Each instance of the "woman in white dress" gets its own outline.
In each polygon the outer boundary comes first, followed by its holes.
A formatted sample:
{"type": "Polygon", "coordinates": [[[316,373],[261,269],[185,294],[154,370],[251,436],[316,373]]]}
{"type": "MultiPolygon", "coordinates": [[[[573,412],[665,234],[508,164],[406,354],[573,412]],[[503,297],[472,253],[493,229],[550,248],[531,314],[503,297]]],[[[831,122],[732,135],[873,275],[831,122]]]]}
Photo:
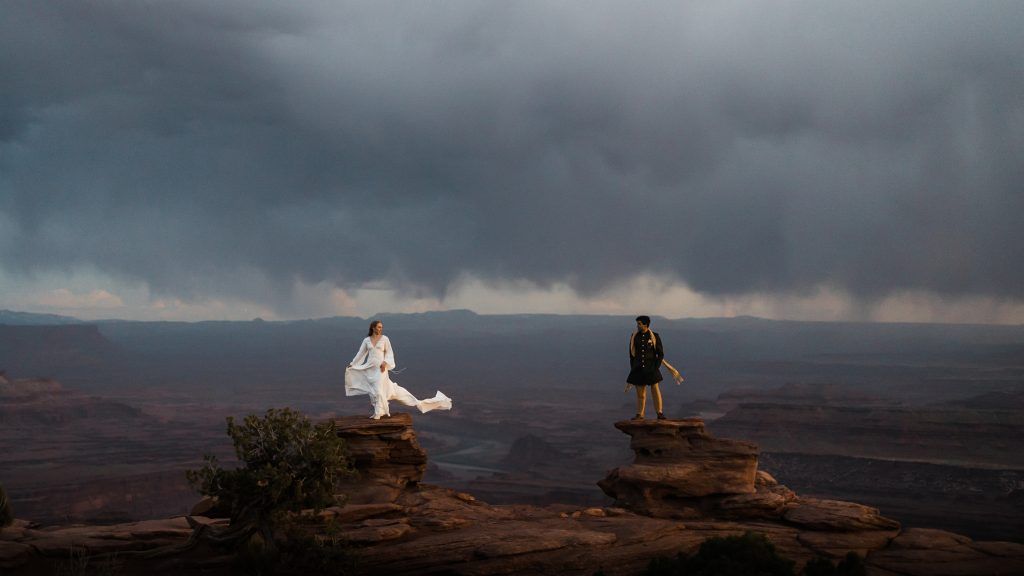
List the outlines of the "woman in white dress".
{"type": "Polygon", "coordinates": [[[419,400],[409,392],[390,379],[389,372],[395,368],[394,352],[388,337],[383,334],[383,323],[379,320],[373,320],[370,325],[368,336],[363,340],[358,352],[346,369],[345,376],[346,396],[369,394],[373,410],[372,419],[379,419],[383,416],[390,416],[389,401],[395,400],[405,405],[415,407],[424,413],[437,409],[450,410],[452,405],[451,399],[439,391],[431,399],[419,400]]]}

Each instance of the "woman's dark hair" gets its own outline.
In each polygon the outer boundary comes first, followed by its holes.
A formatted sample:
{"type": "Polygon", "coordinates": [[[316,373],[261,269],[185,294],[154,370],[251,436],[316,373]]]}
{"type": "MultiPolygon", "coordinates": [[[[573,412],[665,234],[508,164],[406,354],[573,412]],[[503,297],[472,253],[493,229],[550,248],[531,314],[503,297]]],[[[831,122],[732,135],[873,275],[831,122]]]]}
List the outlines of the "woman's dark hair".
{"type": "Polygon", "coordinates": [[[374,333],[374,327],[382,321],[378,320],[372,320],[369,326],[368,335],[368,336],[372,336],[374,333]]]}
{"type": "Polygon", "coordinates": [[[645,315],[643,315],[636,317],[636,321],[640,322],[644,325],[646,326],[650,326],[651,321],[650,317],[645,315]]]}

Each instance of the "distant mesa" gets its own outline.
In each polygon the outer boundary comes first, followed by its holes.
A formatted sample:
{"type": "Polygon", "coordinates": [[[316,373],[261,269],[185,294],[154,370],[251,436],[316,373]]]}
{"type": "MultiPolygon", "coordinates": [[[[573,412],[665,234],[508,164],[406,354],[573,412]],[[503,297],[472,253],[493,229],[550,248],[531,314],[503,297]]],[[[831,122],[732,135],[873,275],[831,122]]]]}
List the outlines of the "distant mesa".
{"type": "Polygon", "coordinates": [[[0,372],[0,424],[6,425],[59,424],[67,424],[79,421],[113,419],[124,421],[144,415],[140,409],[119,402],[86,396],[66,389],[56,380],[47,378],[26,378],[12,379],[4,372],[0,372]]]}
{"type": "Polygon", "coordinates": [[[718,433],[755,440],[766,453],[795,453],[807,455],[843,454],[883,460],[899,460],[970,466],[992,466],[1018,470],[1024,467],[1024,423],[1018,415],[1024,404],[1024,392],[991,392],[969,398],[929,406],[893,405],[868,400],[858,401],[852,395],[833,402],[821,397],[802,397],[791,388],[754,394],[740,400],[740,394],[731,395],[734,403],[717,402],[718,411],[726,412],[712,423],[718,433]],[[951,423],[970,424],[956,426],[951,423]]]}
{"type": "Polygon", "coordinates": [[[744,403],[770,402],[777,404],[798,404],[829,405],[856,403],[860,405],[882,404],[884,401],[851,387],[837,384],[815,383],[788,383],[774,389],[740,388],[728,390],[718,396],[717,403],[719,407],[731,408],[744,403]]]}
{"type": "Polygon", "coordinates": [[[6,325],[0,322],[0,366],[12,372],[29,373],[47,373],[55,366],[80,368],[84,366],[99,366],[99,360],[111,354],[114,350],[114,346],[101,332],[96,324],[36,325],[6,325]]]}
{"type": "Polygon", "coordinates": [[[13,325],[55,325],[78,324],[84,321],[73,317],[51,314],[43,314],[15,311],[4,309],[0,309],[0,324],[13,325]]]}
{"type": "Polygon", "coordinates": [[[404,326],[425,322],[429,322],[433,323],[438,321],[447,322],[471,320],[479,319],[479,315],[474,311],[466,309],[431,311],[411,313],[380,313],[370,316],[370,318],[379,319],[383,321],[394,320],[400,320],[404,326]]]}
{"type": "Polygon", "coordinates": [[[972,409],[989,410],[1024,410],[1024,391],[1012,391],[1008,392],[998,391],[994,391],[960,400],[951,401],[947,403],[948,406],[972,409]]]}
{"type": "Polygon", "coordinates": [[[565,458],[565,454],[540,437],[532,434],[517,438],[510,447],[509,452],[500,462],[510,469],[519,470],[528,469],[538,465],[553,462],[557,462],[565,458]]]}

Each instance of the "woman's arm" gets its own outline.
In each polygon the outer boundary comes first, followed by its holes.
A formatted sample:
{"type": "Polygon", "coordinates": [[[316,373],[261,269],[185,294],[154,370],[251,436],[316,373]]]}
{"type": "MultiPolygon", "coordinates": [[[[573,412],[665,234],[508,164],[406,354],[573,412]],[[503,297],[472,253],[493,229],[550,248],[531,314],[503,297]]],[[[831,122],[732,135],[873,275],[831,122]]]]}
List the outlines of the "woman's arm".
{"type": "Polygon", "coordinates": [[[360,358],[364,356],[369,342],[369,338],[364,338],[361,344],[357,353],[349,365],[355,365],[360,358]]]}
{"type": "Polygon", "coordinates": [[[656,335],[655,353],[660,366],[665,367],[670,372],[677,385],[684,381],[684,378],[679,371],[670,364],[665,358],[661,335],[656,335]]]}
{"type": "Polygon", "coordinates": [[[670,364],[666,359],[662,359],[662,366],[666,368],[671,374],[677,385],[682,383],[684,380],[684,378],[679,371],[670,364]]]}
{"type": "Polygon", "coordinates": [[[390,341],[387,336],[382,336],[384,339],[385,354],[384,355],[384,363],[389,371],[395,369],[395,361],[393,349],[390,341]]]}

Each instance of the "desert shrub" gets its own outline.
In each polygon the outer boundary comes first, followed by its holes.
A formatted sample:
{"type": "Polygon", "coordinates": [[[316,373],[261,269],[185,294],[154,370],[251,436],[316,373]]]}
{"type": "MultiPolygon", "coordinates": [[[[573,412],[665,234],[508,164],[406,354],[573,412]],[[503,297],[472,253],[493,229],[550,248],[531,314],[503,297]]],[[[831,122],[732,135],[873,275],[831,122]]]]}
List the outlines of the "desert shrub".
{"type": "Polygon", "coordinates": [[[9,526],[13,523],[14,518],[7,495],[2,486],[0,486],[0,530],[4,527],[9,526]]]}
{"type": "Polygon", "coordinates": [[[859,555],[853,552],[849,552],[844,559],[835,565],[830,561],[824,558],[818,557],[809,561],[805,567],[803,573],[804,576],[865,576],[866,569],[862,559],[859,555]]]}
{"type": "Polygon", "coordinates": [[[337,436],[332,423],[313,424],[299,412],[285,408],[267,410],[265,416],[247,415],[241,424],[236,424],[233,417],[227,417],[227,433],[234,443],[235,452],[241,467],[231,470],[221,468],[215,456],[206,455],[203,468],[186,472],[189,483],[203,495],[216,497],[221,505],[230,511],[232,523],[251,521],[272,521],[287,512],[296,512],[308,508],[318,509],[335,504],[336,481],[352,473],[344,440],[337,436]]]}
{"type": "Polygon", "coordinates": [[[682,554],[673,559],[665,558],[653,559],[645,572],[645,576],[793,576],[794,562],[778,555],[773,544],[762,534],[748,532],[740,536],[720,537],[706,540],[695,555],[688,557],[682,554]]]}
{"type": "Polygon", "coordinates": [[[240,572],[257,575],[289,573],[288,564],[294,554],[279,546],[279,540],[287,543],[284,533],[288,526],[298,521],[297,513],[304,509],[318,510],[337,503],[336,485],[339,480],[353,474],[345,442],[337,436],[332,423],[313,424],[299,412],[286,408],[268,410],[263,417],[249,415],[238,425],[232,417],[227,418],[227,433],[232,439],[240,467],[230,470],[222,469],[214,456],[206,456],[203,468],[185,472],[189,483],[203,495],[216,497],[220,505],[230,511],[231,525],[225,532],[213,536],[219,544],[234,545],[240,572]]]}

